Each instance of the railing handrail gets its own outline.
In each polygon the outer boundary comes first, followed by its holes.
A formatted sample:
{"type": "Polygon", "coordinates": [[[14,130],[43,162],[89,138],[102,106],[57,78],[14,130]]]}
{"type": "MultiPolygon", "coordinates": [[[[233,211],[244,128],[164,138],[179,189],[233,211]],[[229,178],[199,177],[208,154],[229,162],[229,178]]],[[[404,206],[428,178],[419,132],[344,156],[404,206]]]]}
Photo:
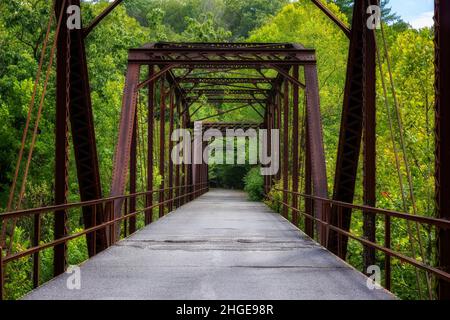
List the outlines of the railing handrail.
{"type": "MultiPolygon", "coordinates": [[[[350,232],[344,230],[318,218],[294,208],[288,204],[285,203],[281,200],[277,200],[270,197],[272,200],[276,201],[289,208],[301,214],[309,219],[313,220],[317,222],[323,226],[332,230],[340,234],[348,237],[363,244],[378,250],[392,257],[394,257],[406,263],[408,263],[416,267],[434,274],[438,277],[445,280],[450,282],[450,273],[448,273],[439,269],[407,256],[391,249],[380,245],[371,241],[362,238],[357,236],[350,232]]],[[[322,201],[319,199],[313,199],[315,200],[322,201]]]]}
{"type": "MultiPolygon", "coordinates": [[[[181,198],[197,193],[206,189],[207,188],[201,188],[203,189],[193,191],[189,193],[185,194],[166,200],[162,202],[158,202],[148,207],[136,210],[135,212],[124,215],[105,222],[103,223],[76,233],[59,238],[50,242],[39,245],[20,252],[3,257],[3,263],[7,263],[44,250],[50,248],[54,247],[58,245],[91,233],[122,221],[135,216],[138,214],[181,198]]],[[[205,183],[201,184],[191,185],[193,186],[204,186],[205,183]]],[[[105,203],[107,203],[115,200],[110,200],[105,203]]],[[[166,189],[160,189],[163,190],[168,190],[166,189]]]]}
{"type": "Polygon", "coordinates": [[[313,200],[317,200],[338,206],[343,207],[350,209],[354,209],[363,211],[366,213],[370,213],[379,214],[392,217],[434,226],[443,229],[450,229],[450,220],[441,219],[437,218],[422,216],[415,215],[408,213],[385,209],[378,208],[362,205],[352,204],[335,200],[330,199],[301,193],[288,190],[284,190],[277,188],[273,189],[277,191],[290,193],[299,196],[313,200]]]}
{"type": "MultiPolygon", "coordinates": [[[[0,247],[0,300],[3,300],[4,288],[4,268],[7,263],[35,254],[47,249],[52,248],[78,238],[112,226],[113,230],[118,222],[121,222],[152,209],[192,195],[201,195],[203,191],[208,190],[208,182],[172,187],[125,195],[69,204],[44,207],[5,213],[0,215],[0,219],[38,215],[44,213],[55,212],[82,207],[100,205],[106,205],[115,201],[123,199],[134,198],[151,194],[158,192],[164,192],[169,190],[194,187],[191,191],[171,198],[163,201],[158,201],[150,206],[145,207],[141,209],[136,209],[135,212],[122,214],[123,215],[104,222],[76,233],[66,235],[55,240],[32,247],[13,254],[8,254],[3,257],[3,248],[0,247]]],[[[110,241],[111,245],[116,242],[115,236],[110,241]]]]}
{"type": "Polygon", "coordinates": [[[110,197],[92,200],[70,203],[59,205],[55,205],[37,208],[23,209],[15,211],[0,213],[0,219],[18,218],[25,216],[31,216],[36,214],[49,213],[55,211],[63,211],[65,210],[83,207],[101,204],[117,200],[121,200],[129,198],[144,196],[159,192],[168,191],[174,189],[186,188],[191,187],[205,185],[206,183],[201,184],[197,184],[185,185],[174,187],[153,190],[131,194],[110,197]]]}

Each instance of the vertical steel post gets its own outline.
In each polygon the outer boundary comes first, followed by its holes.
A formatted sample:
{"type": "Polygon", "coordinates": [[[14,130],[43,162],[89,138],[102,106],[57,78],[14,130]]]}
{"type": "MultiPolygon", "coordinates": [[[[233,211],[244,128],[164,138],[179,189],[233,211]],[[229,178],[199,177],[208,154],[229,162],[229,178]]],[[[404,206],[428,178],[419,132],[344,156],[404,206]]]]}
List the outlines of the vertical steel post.
{"type": "MultiPolygon", "coordinates": [[[[436,197],[436,202],[437,214],[439,218],[450,220],[450,123],[450,28],[450,2],[442,0],[435,0],[435,46],[436,56],[435,60],[436,68],[436,95],[435,108],[436,116],[435,120],[436,124],[436,167],[435,171],[436,197]]],[[[450,272],[450,230],[439,230],[438,237],[438,257],[439,267],[446,272],[450,272]]],[[[443,280],[439,280],[438,287],[439,298],[443,300],[450,300],[450,283],[443,280]]]]}
{"type": "MultiPolygon", "coordinates": [[[[69,76],[68,61],[69,54],[68,41],[68,29],[64,26],[67,19],[67,15],[64,11],[62,22],[57,41],[57,51],[56,55],[57,59],[56,72],[56,103],[55,146],[55,206],[67,203],[68,183],[68,120],[69,116],[68,105],[70,97],[70,93],[68,89],[69,76]]],[[[67,246],[63,243],[54,247],[53,271],[55,276],[59,275],[65,272],[67,264],[67,246]]],[[[67,236],[67,212],[64,210],[55,211],[54,222],[54,240],[67,236]]],[[[62,10],[67,10],[62,7],[64,1],[57,1],[55,8],[57,18],[62,10]]]]}
{"type": "MultiPolygon", "coordinates": [[[[151,81],[148,86],[148,105],[147,134],[148,138],[147,145],[147,186],[146,191],[153,191],[154,188],[153,183],[154,150],[154,109],[155,103],[154,98],[155,81],[151,81]]],[[[145,225],[152,223],[153,217],[153,208],[151,208],[153,204],[153,198],[154,194],[153,192],[146,195],[146,208],[149,208],[145,212],[145,225]]],[[[153,76],[154,72],[154,66],[150,65],[148,70],[149,78],[153,76]]]]}
{"type": "MultiPolygon", "coordinates": [[[[337,157],[334,184],[334,190],[333,199],[342,202],[352,203],[354,198],[358,165],[360,157],[364,117],[365,81],[365,36],[368,34],[367,29],[367,20],[369,16],[367,13],[367,0],[355,0],[354,5],[349,50],[343,108],[337,157]]],[[[331,230],[329,238],[328,249],[333,253],[338,254],[338,233],[331,230]]],[[[351,221],[351,209],[344,209],[342,213],[343,230],[349,230],[351,221]]],[[[330,224],[337,226],[337,216],[336,212],[337,208],[333,206],[330,224]]],[[[343,237],[343,255],[346,255],[348,237],[343,237]]]]}
{"type": "MultiPolygon", "coordinates": [[[[130,167],[129,188],[130,194],[136,194],[137,168],[137,142],[138,110],[138,106],[137,106],[135,114],[134,124],[133,129],[131,145],[130,156],[130,167]]],[[[134,216],[129,218],[129,235],[133,234],[136,230],[136,216],[134,216]]],[[[131,197],[129,200],[129,213],[134,213],[136,210],[136,197],[131,197]]]]}
{"type": "MultiPolygon", "coordinates": [[[[129,169],[133,129],[135,122],[136,104],[137,100],[138,88],[137,89],[140,73],[140,65],[129,63],[126,78],[126,84],[124,88],[124,93],[123,97],[119,128],[119,133],[115,150],[113,171],[110,196],[115,197],[122,196],[125,192],[129,169]]],[[[113,219],[121,217],[121,211],[123,203],[123,199],[117,199],[113,201],[114,208],[106,207],[115,215],[109,216],[113,219]]],[[[114,229],[116,233],[114,238],[119,239],[121,231],[121,223],[117,222],[109,229],[114,229]]],[[[114,243],[112,240],[110,243],[114,243]]]]}
{"type": "MultiPolygon", "coordinates": [[[[295,82],[292,86],[293,90],[293,109],[292,140],[292,192],[298,192],[299,184],[299,86],[295,82]]],[[[292,214],[293,224],[297,227],[299,222],[298,218],[299,214],[297,210],[298,210],[298,196],[293,193],[292,200],[292,207],[295,209],[292,214]]],[[[299,67],[294,65],[293,70],[293,78],[297,80],[299,79],[299,67]]]]}
{"type": "MultiPolygon", "coordinates": [[[[84,33],[82,29],[67,30],[66,23],[68,17],[67,10],[68,5],[80,6],[80,0],[66,1],[63,9],[63,0],[57,0],[55,8],[57,17],[62,12],[64,12],[62,23],[57,41],[57,77],[56,127],[55,204],[61,204],[65,202],[65,178],[67,166],[67,157],[64,153],[64,147],[67,151],[67,115],[70,119],[71,136],[73,144],[80,198],[82,202],[102,198],[102,194],[99,169],[91,99],[90,92],[88,70],[84,39],[84,33]]],[[[89,256],[93,256],[94,252],[102,251],[107,247],[108,241],[105,230],[98,230],[95,237],[96,241],[94,249],[92,239],[95,235],[91,234],[87,235],[88,252],[89,256]]],[[[89,228],[105,221],[105,216],[103,212],[97,212],[97,221],[93,221],[93,207],[87,206],[83,208],[83,219],[85,228],[89,228]]],[[[54,248],[55,266],[55,275],[65,271],[64,248],[62,244],[54,248]]],[[[55,216],[55,238],[65,235],[65,212],[57,212],[55,216]]]]}
{"type": "Polygon", "coordinates": [[[166,116],[165,113],[166,105],[165,82],[165,76],[162,76],[160,82],[160,134],[159,139],[160,153],[159,166],[160,174],[162,178],[161,182],[160,189],[162,189],[159,193],[159,218],[163,217],[165,212],[164,208],[165,208],[164,202],[165,198],[165,191],[164,189],[166,185],[165,182],[165,120],[166,116]]]}
{"type": "MultiPolygon", "coordinates": [[[[192,182],[192,162],[193,158],[192,149],[190,150],[191,154],[190,164],[189,162],[185,166],[185,194],[184,203],[188,203],[192,198],[192,195],[187,195],[191,192],[191,188],[190,185],[192,182]]],[[[189,110],[186,111],[184,115],[184,127],[186,130],[189,126],[189,110]]],[[[184,107],[187,108],[187,106],[184,107]]],[[[191,141],[192,143],[192,138],[191,141]]]]}
{"type": "Polygon", "coordinates": [[[171,88],[170,93],[169,102],[170,106],[169,117],[169,132],[168,136],[169,140],[169,148],[168,152],[169,166],[169,191],[168,189],[169,194],[168,199],[170,199],[169,203],[168,204],[168,209],[170,213],[173,209],[174,201],[173,199],[174,195],[174,191],[173,187],[174,183],[173,184],[174,176],[173,172],[174,166],[172,159],[171,154],[173,147],[173,143],[171,137],[172,134],[174,130],[174,111],[175,107],[174,102],[174,92],[171,88]]]}
{"type": "MultiPolygon", "coordinates": [[[[313,195],[312,184],[312,178],[311,159],[310,155],[311,151],[309,134],[308,125],[307,121],[305,124],[306,128],[305,132],[306,136],[305,143],[305,155],[306,153],[305,162],[305,191],[306,195],[313,195]]],[[[314,238],[314,226],[315,224],[313,219],[306,217],[305,220],[305,232],[309,237],[314,238]]],[[[315,216],[314,209],[313,200],[307,197],[304,199],[305,203],[305,212],[311,216],[315,216]]]]}
{"type": "MultiPolygon", "coordinates": [[[[280,94],[277,94],[276,99],[276,115],[277,113],[276,127],[279,131],[280,129],[280,136],[281,138],[281,134],[282,126],[281,128],[282,115],[281,98],[280,94]]],[[[279,169],[276,176],[276,180],[279,181],[281,180],[281,174],[282,168],[279,169]]],[[[282,167],[282,162],[280,158],[279,161],[280,167],[282,167]]],[[[279,86],[278,91],[281,91],[281,86],[279,86]]],[[[281,153],[280,151],[280,155],[281,157],[281,153]]]]}
{"type": "MultiPolygon", "coordinates": [[[[287,191],[289,187],[289,168],[288,170],[289,164],[289,82],[285,78],[284,83],[283,119],[283,164],[282,168],[283,184],[283,202],[288,205],[288,193],[287,191]]],[[[283,217],[288,218],[288,207],[285,205],[283,205],[282,213],[283,217]]]]}
{"type": "MultiPolygon", "coordinates": [[[[181,187],[180,180],[180,165],[176,165],[175,170],[175,195],[176,199],[175,204],[176,208],[179,208],[181,204],[180,193],[180,185],[181,187]]],[[[177,94],[176,105],[176,111],[177,117],[176,128],[180,130],[180,120],[181,122],[180,115],[180,98],[177,94]]]]}
{"type": "MultiPolygon", "coordinates": [[[[266,107],[267,118],[266,123],[265,129],[267,129],[267,153],[272,150],[272,132],[273,118],[272,109],[273,105],[271,101],[266,107]]],[[[265,176],[267,180],[266,185],[267,183],[266,190],[266,194],[269,194],[271,190],[272,184],[272,175],[268,175],[266,176],[265,176]]],[[[275,155],[271,153],[270,156],[273,158],[275,155]]]]}
{"type": "MultiPolygon", "coordinates": [[[[363,166],[363,196],[364,204],[372,207],[376,207],[376,59],[375,36],[374,32],[368,28],[364,28],[364,82],[363,125],[363,155],[364,159],[363,166]]],[[[363,230],[364,236],[368,241],[376,242],[376,215],[369,212],[363,212],[363,230]]],[[[375,265],[376,261],[375,249],[364,245],[363,253],[364,267],[364,273],[369,266],[375,265]]]]}
{"type": "MultiPolygon", "coordinates": [[[[309,146],[309,154],[311,158],[311,167],[313,187],[312,189],[314,196],[322,198],[328,198],[328,188],[325,157],[323,140],[322,123],[320,111],[320,103],[318,79],[317,68],[315,64],[304,65],[305,82],[306,88],[305,88],[307,115],[309,146]]],[[[316,201],[315,206],[315,213],[318,219],[328,223],[329,214],[327,210],[323,210],[321,204],[316,201]]],[[[328,241],[328,237],[326,233],[327,229],[324,225],[318,226],[320,243],[325,246],[328,241]]]]}
{"type": "MultiPolygon", "coordinates": [[[[263,187],[264,193],[266,196],[269,192],[269,178],[266,174],[263,178],[263,187]]],[[[263,127],[267,129],[268,128],[269,118],[268,112],[268,108],[266,106],[265,115],[264,113],[263,127]]],[[[265,147],[268,151],[269,149],[270,139],[268,139],[265,147]]]]}

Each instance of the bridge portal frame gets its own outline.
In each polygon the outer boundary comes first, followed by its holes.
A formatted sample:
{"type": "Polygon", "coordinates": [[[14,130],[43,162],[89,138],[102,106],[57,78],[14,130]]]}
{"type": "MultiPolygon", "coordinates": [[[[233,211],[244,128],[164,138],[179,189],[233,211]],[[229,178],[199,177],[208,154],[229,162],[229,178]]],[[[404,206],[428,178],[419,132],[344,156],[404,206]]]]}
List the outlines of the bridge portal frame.
{"type": "MultiPolygon", "coordinates": [[[[294,109],[294,121],[298,121],[299,88],[304,90],[306,103],[306,120],[308,127],[307,139],[311,148],[310,158],[313,194],[319,197],[328,198],[328,192],[318,87],[318,80],[315,51],[296,44],[280,43],[275,44],[247,43],[154,43],[129,51],[128,68],[124,92],[118,142],[116,147],[111,192],[112,197],[123,195],[126,187],[130,160],[134,156],[132,135],[135,128],[136,107],[137,95],[140,89],[158,82],[160,90],[160,172],[164,172],[167,160],[165,155],[164,136],[166,92],[175,92],[183,111],[176,115],[184,118],[185,129],[197,111],[192,108],[202,94],[206,94],[209,102],[221,105],[225,103],[242,105],[202,119],[204,120],[249,107],[253,108],[262,118],[262,126],[266,128],[274,128],[275,124],[271,115],[272,108],[279,109],[279,119],[283,115],[283,145],[285,154],[289,154],[291,147],[289,143],[289,125],[290,91],[292,86],[294,109]],[[216,77],[225,71],[234,70],[251,70],[257,75],[250,77],[216,77]],[[142,80],[141,68],[145,66],[159,71],[142,80]],[[276,77],[269,77],[262,69],[275,71],[276,77]],[[299,79],[299,67],[303,70],[304,84],[299,79]],[[264,112],[260,113],[255,106],[263,107],[264,112]],[[194,92],[198,93],[196,97],[188,96],[194,92]],[[284,102],[277,106],[277,102],[284,102]],[[283,95],[283,99],[277,97],[283,95]]],[[[192,185],[201,184],[207,181],[207,165],[193,164],[186,169],[191,173],[192,185]]],[[[293,153],[298,156],[299,138],[298,123],[293,123],[297,128],[292,137],[293,153]]],[[[287,183],[289,179],[289,164],[285,155],[282,173],[283,180],[287,183]]],[[[322,244],[326,246],[327,236],[324,226],[318,230],[322,244]]],[[[120,216],[121,200],[117,200],[113,206],[116,217],[120,216]]],[[[320,218],[327,221],[326,213],[319,206],[315,211],[320,218]]],[[[171,124],[173,120],[173,98],[169,102],[171,124]]],[[[294,169],[292,179],[298,181],[299,171],[294,169]]],[[[272,179],[266,178],[265,189],[270,185],[272,179]]],[[[164,195],[160,193],[159,203],[164,203],[164,195]]],[[[160,216],[164,215],[164,207],[160,206],[160,216]]],[[[169,164],[169,186],[172,176],[169,164]]],[[[285,191],[283,197],[287,200],[289,195],[285,191]]],[[[118,225],[116,232],[121,232],[118,225]]]]}

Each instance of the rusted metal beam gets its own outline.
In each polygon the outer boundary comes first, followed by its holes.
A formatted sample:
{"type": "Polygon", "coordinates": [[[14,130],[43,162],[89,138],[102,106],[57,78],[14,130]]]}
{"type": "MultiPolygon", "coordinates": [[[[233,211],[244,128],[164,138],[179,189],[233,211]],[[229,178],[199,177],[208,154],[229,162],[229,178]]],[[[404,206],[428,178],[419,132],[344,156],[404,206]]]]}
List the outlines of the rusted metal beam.
{"type": "MultiPolygon", "coordinates": [[[[33,229],[33,246],[36,247],[40,245],[41,237],[41,215],[37,213],[34,217],[33,229]]],[[[37,288],[39,286],[40,282],[40,253],[38,252],[34,254],[33,255],[33,288],[37,288]]]]}
{"type": "MultiPolygon", "coordinates": [[[[174,118],[175,104],[174,93],[172,89],[169,94],[169,138],[168,162],[169,168],[168,177],[169,181],[168,188],[169,186],[169,191],[168,199],[173,199],[174,192],[173,188],[174,176],[174,164],[172,160],[171,153],[174,144],[171,138],[171,135],[174,130],[174,118]]],[[[174,203],[173,200],[168,203],[169,212],[172,212],[174,203]]]]}
{"type": "MultiPolygon", "coordinates": [[[[435,38],[436,56],[435,60],[436,68],[436,99],[435,104],[436,120],[436,171],[435,175],[436,189],[436,204],[437,214],[439,218],[450,220],[450,123],[450,47],[450,2],[442,0],[435,0],[435,38]]],[[[438,258],[439,268],[446,272],[450,272],[450,231],[441,229],[438,234],[438,258]]],[[[450,283],[440,279],[438,286],[438,290],[439,298],[443,300],[450,300],[450,283]]]]}
{"type": "MultiPolygon", "coordinates": [[[[160,80],[160,122],[159,145],[159,153],[160,151],[159,160],[159,168],[160,174],[162,178],[160,186],[160,189],[164,189],[166,184],[165,165],[165,130],[166,106],[165,83],[165,76],[162,76],[160,80]]],[[[159,218],[163,217],[165,213],[164,203],[165,199],[165,194],[164,190],[159,192],[159,218]]]]}
{"type": "Polygon", "coordinates": [[[189,78],[180,79],[179,82],[182,83],[189,83],[198,84],[202,83],[211,84],[218,84],[218,85],[222,84],[251,83],[251,84],[258,83],[270,83],[274,80],[276,79],[272,78],[240,78],[214,78],[192,77],[187,77],[189,78]]]}
{"type": "Polygon", "coordinates": [[[279,67],[275,65],[267,65],[272,68],[281,74],[284,78],[288,80],[297,86],[302,88],[303,89],[305,88],[305,84],[302,83],[298,80],[300,79],[296,79],[289,74],[289,71],[285,70],[281,67],[279,67]]]}
{"type": "MultiPolygon", "coordinates": [[[[264,99],[244,98],[209,98],[206,100],[210,103],[239,103],[239,104],[243,103],[250,104],[254,102],[256,103],[260,102],[261,103],[266,103],[266,100],[264,99]]],[[[187,101],[189,102],[191,101],[196,102],[196,99],[192,100],[188,98],[187,101]]]]}
{"type": "MultiPolygon", "coordinates": [[[[365,49],[366,21],[366,9],[365,0],[358,0],[355,2],[352,23],[352,29],[349,51],[342,117],[334,183],[334,190],[333,199],[335,200],[352,203],[354,198],[356,179],[361,146],[363,128],[364,92],[365,49]]],[[[344,255],[340,258],[345,258],[347,246],[347,239],[342,235],[331,230],[329,236],[328,249],[337,255],[340,252],[344,255]],[[344,248],[338,248],[339,243],[344,248]]],[[[351,219],[351,210],[343,207],[342,212],[342,228],[349,231],[351,219]]],[[[337,226],[337,213],[334,207],[331,217],[330,223],[337,226]]]]}
{"type": "Polygon", "coordinates": [[[173,65],[168,65],[161,68],[158,72],[153,74],[146,80],[142,82],[138,85],[136,90],[139,90],[147,86],[148,86],[148,84],[157,80],[170,71],[175,65],[171,64],[173,65]]]}
{"type": "MultiPolygon", "coordinates": [[[[130,169],[129,182],[129,190],[130,194],[136,193],[137,171],[137,138],[138,114],[138,110],[136,110],[135,115],[132,137],[130,155],[130,166],[129,171],[130,169]]],[[[131,236],[136,230],[136,217],[134,216],[129,218],[129,229],[128,231],[131,236]]],[[[129,213],[136,212],[136,199],[137,198],[133,197],[129,199],[129,213]]]]}
{"type": "MultiPolygon", "coordinates": [[[[363,199],[365,205],[372,207],[376,207],[376,59],[375,32],[367,27],[363,29],[365,42],[364,49],[364,89],[363,124],[363,199]]],[[[365,238],[372,242],[376,242],[376,217],[372,214],[368,212],[363,212],[363,233],[365,238]]],[[[376,264],[376,253],[374,248],[364,245],[363,254],[364,272],[370,267],[376,264]]]]}
{"type": "Polygon", "coordinates": [[[3,253],[3,249],[0,245],[0,301],[3,301],[4,299],[4,270],[3,253]]]}
{"type": "MultiPolygon", "coordinates": [[[[292,112],[292,188],[293,192],[298,192],[299,186],[299,121],[299,89],[298,85],[294,83],[292,86],[292,101],[293,105],[292,112]]],[[[298,226],[299,220],[298,221],[299,215],[298,211],[292,211],[292,221],[295,226],[298,226]]],[[[297,80],[299,77],[299,70],[298,66],[293,66],[293,73],[292,77],[297,80]]],[[[292,200],[292,207],[298,210],[298,197],[293,195],[292,200]]]]}
{"type": "Polygon", "coordinates": [[[321,0],[311,0],[315,5],[343,31],[346,36],[350,38],[351,34],[351,32],[348,26],[341,20],[324,4],[323,4],[321,0]]]}
{"type": "MultiPolygon", "coordinates": [[[[153,177],[154,155],[154,119],[155,97],[155,81],[153,81],[148,84],[148,100],[147,113],[148,117],[147,122],[147,181],[147,190],[153,190],[153,177]]],[[[147,225],[153,222],[153,209],[148,209],[145,213],[145,224],[147,225]]],[[[153,205],[153,194],[151,194],[146,196],[146,207],[149,208],[153,205]]],[[[154,70],[154,66],[149,66],[148,70],[148,74],[149,78],[153,76],[154,70]]]]}
{"type": "Polygon", "coordinates": [[[196,121],[202,121],[217,117],[223,115],[239,110],[249,106],[247,103],[246,105],[240,106],[232,109],[217,113],[217,114],[205,117],[201,119],[197,119],[196,121]]]}
{"type": "Polygon", "coordinates": [[[292,45],[292,48],[286,49],[238,48],[240,49],[216,48],[209,48],[205,47],[200,50],[197,48],[159,48],[153,47],[134,49],[130,50],[129,59],[129,63],[154,64],[169,64],[175,62],[182,68],[186,68],[193,65],[195,68],[214,69],[227,67],[238,68],[243,65],[247,68],[264,66],[263,62],[270,64],[283,65],[290,65],[316,63],[315,50],[296,47],[292,45]]]}
{"type": "MultiPolygon", "coordinates": [[[[312,168],[310,153],[311,148],[310,145],[309,131],[308,127],[308,123],[306,121],[305,126],[305,132],[306,136],[305,143],[305,155],[306,153],[305,162],[305,194],[311,195],[313,191],[312,186],[312,171],[311,166],[312,168]]],[[[304,223],[305,225],[305,233],[314,240],[314,220],[309,218],[310,217],[305,217],[304,223]]],[[[305,197],[304,202],[305,208],[305,212],[313,217],[315,216],[313,203],[312,199],[305,197]]]]}
{"type": "Polygon", "coordinates": [[[264,94],[264,95],[268,94],[269,90],[265,89],[195,89],[190,92],[197,95],[251,95],[264,94]]]}
{"type": "MultiPolygon", "coordinates": [[[[139,78],[140,66],[136,64],[129,64],[126,77],[119,128],[119,134],[115,151],[113,171],[113,177],[111,185],[111,196],[119,196],[124,194],[126,183],[131,151],[131,146],[132,136],[135,118],[137,98],[137,93],[136,89],[138,84],[139,78]]],[[[116,200],[112,209],[115,218],[119,218],[121,214],[122,201],[116,200]]],[[[116,224],[114,227],[116,236],[120,236],[120,224],[116,224]]]]}
{"type": "MultiPolygon", "coordinates": [[[[276,94],[276,99],[275,97],[276,103],[277,118],[276,123],[276,129],[280,130],[280,135],[281,133],[282,127],[281,122],[282,124],[282,105],[281,96],[278,94],[276,94]]],[[[281,167],[280,170],[279,169],[276,176],[276,180],[280,181],[281,179],[281,167]]],[[[278,91],[281,91],[281,86],[280,84],[278,91]]],[[[283,161],[280,161],[280,167],[283,161]]]]}
{"type": "MultiPolygon", "coordinates": [[[[176,165],[175,168],[175,199],[176,197],[175,206],[177,208],[179,208],[181,204],[180,191],[181,182],[180,179],[180,165],[176,165]]],[[[176,95],[176,99],[175,103],[176,107],[175,113],[176,111],[176,129],[180,129],[180,121],[181,123],[180,114],[181,109],[180,106],[180,97],[176,95]]],[[[170,149],[170,153],[171,151],[173,149],[170,149]]]]}
{"type": "MultiPolygon", "coordinates": [[[[284,88],[283,111],[283,156],[282,169],[283,189],[287,190],[289,186],[289,167],[288,169],[289,163],[289,147],[290,149],[289,142],[289,83],[286,79],[284,82],[284,88]]],[[[284,218],[288,218],[288,208],[283,205],[282,214],[284,218]]],[[[283,191],[283,202],[288,204],[288,193],[283,191]]]]}
{"type": "Polygon", "coordinates": [[[122,0],[116,0],[113,2],[100,14],[89,24],[89,26],[83,29],[83,37],[87,37],[94,28],[105,18],[119,5],[124,1],[122,0]]]}
{"type": "MultiPolygon", "coordinates": [[[[314,65],[306,65],[304,69],[306,89],[305,88],[307,115],[309,146],[310,146],[309,153],[311,163],[311,167],[313,190],[313,195],[324,198],[328,198],[328,191],[327,174],[324,149],[323,138],[321,115],[317,67],[314,65]]],[[[329,221],[328,212],[321,206],[316,204],[314,210],[317,217],[323,221],[329,221]]],[[[327,241],[326,227],[318,227],[318,233],[319,239],[322,245],[326,247],[327,241]]]]}
{"type": "MultiPolygon", "coordinates": [[[[54,193],[55,199],[55,205],[59,205],[67,203],[68,184],[68,150],[69,146],[68,135],[68,123],[69,113],[68,109],[69,93],[67,89],[69,84],[70,80],[67,76],[70,68],[67,63],[68,51],[67,41],[68,39],[68,28],[61,27],[58,35],[57,46],[56,85],[55,148],[55,177],[54,175],[55,187],[54,193]]],[[[65,272],[67,264],[67,247],[65,243],[54,247],[53,271],[54,277],[65,272]]],[[[67,236],[67,211],[56,211],[54,217],[54,240],[67,236]]],[[[55,6],[56,16],[59,16],[61,10],[67,10],[62,7],[64,1],[58,1],[55,6]]],[[[68,15],[64,12],[62,21],[66,21],[68,15]]]]}
{"type": "MultiPolygon", "coordinates": [[[[57,49],[58,60],[57,73],[57,104],[61,114],[56,127],[60,126],[56,139],[61,139],[64,130],[62,104],[68,104],[68,112],[71,124],[72,136],[81,201],[97,199],[102,197],[98,160],[92,110],[87,63],[84,40],[82,30],[75,29],[70,31],[66,28],[61,28],[58,38],[57,49]],[[70,42],[67,41],[70,36],[70,42]]],[[[90,256],[105,249],[108,245],[105,230],[100,230],[94,234],[87,235],[88,251],[90,256]],[[95,245],[92,239],[95,238],[95,245]]],[[[87,228],[103,222],[105,218],[103,211],[98,209],[94,216],[93,208],[83,208],[83,217],[84,223],[87,228]]],[[[64,187],[62,187],[64,170],[58,166],[63,166],[64,159],[63,152],[64,145],[63,141],[59,141],[57,163],[61,183],[56,187],[58,192],[64,192],[64,187]]],[[[56,257],[60,266],[55,266],[57,273],[61,272],[64,268],[62,261],[63,248],[59,247],[56,257]]],[[[55,237],[63,234],[63,221],[59,221],[55,237]]],[[[56,11],[60,12],[63,1],[58,0],[56,4],[56,11]]],[[[74,0],[69,4],[80,6],[80,0],[74,0]]],[[[68,2],[65,7],[63,21],[67,19],[67,10],[68,2]]],[[[57,201],[61,201],[64,195],[58,195],[57,201]]]]}

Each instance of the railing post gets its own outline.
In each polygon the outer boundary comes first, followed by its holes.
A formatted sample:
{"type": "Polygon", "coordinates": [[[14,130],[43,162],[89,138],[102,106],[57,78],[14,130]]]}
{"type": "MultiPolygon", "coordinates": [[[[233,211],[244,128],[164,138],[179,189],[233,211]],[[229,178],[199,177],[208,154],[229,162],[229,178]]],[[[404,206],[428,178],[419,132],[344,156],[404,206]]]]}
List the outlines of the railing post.
{"type": "MultiPolygon", "coordinates": [[[[391,258],[389,254],[385,254],[385,288],[390,291],[391,287],[391,258]]],[[[384,246],[388,249],[392,248],[391,247],[391,220],[390,216],[386,215],[385,218],[385,241],[384,246]]]]}
{"type": "MultiPolygon", "coordinates": [[[[125,218],[123,221],[124,237],[127,237],[127,233],[130,234],[132,233],[128,230],[128,218],[125,218]]],[[[128,198],[125,198],[124,201],[124,216],[128,215],[129,210],[128,209],[128,198]]],[[[131,223],[129,227],[131,231],[131,223]]],[[[131,208],[131,204],[130,202],[130,206],[131,208]]]]}
{"type": "MultiPolygon", "coordinates": [[[[36,288],[39,286],[40,270],[40,255],[39,251],[33,254],[33,287],[36,288]]],[[[35,214],[34,217],[34,229],[33,246],[35,247],[39,246],[40,238],[41,218],[40,214],[35,214]]]]}
{"type": "Polygon", "coordinates": [[[3,255],[3,249],[0,245],[0,300],[1,302],[4,298],[4,272],[3,255]]]}
{"type": "MultiPolygon", "coordinates": [[[[97,244],[96,246],[97,240],[97,231],[93,232],[92,235],[91,239],[92,245],[93,255],[94,257],[97,253],[97,244]]],[[[98,211],[97,206],[99,205],[94,205],[93,208],[92,216],[93,220],[92,226],[96,227],[97,225],[97,213],[98,211]]],[[[103,210],[100,210],[100,212],[103,212],[103,210]]]]}
{"type": "MultiPolygon", "coordinates": [[[[344,243],[342,234],[338,233],[337,237],[338,243],[338,255],[341,259],[345,260],[346,258],[344,255],[344,249],[343,247],[344,243]]],[[[343,217],[342,208],[341,206],[337,206],[338,222],[338,228],[341,229],[343,228],[343,217]]]]}

